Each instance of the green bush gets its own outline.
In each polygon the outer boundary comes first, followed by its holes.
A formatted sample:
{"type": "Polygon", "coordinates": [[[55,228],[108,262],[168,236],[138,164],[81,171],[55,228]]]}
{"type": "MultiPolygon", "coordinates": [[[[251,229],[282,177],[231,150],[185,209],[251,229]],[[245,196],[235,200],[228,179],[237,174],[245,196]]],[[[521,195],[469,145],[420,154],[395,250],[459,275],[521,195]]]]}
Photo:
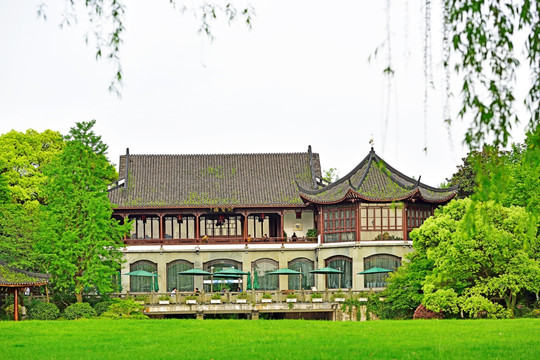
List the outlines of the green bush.
{"type": "Polygon", "coordinates": [[[96,312],[97,316],[99,316],[103,313],[107,311],[109,307],[113,302],[112,300],[109,300],[105,301],[99,302],[94,305],[94,309],[96,312]]]}
{"type": "Polygon", "coordinates": [[[109,306],[108,310],[101,315],[101,317],[115,319],[123,319],[127,318],[134,319],[148,319],[148,317],[141,312],[145,309],[141,305],[136,303],[133,299],[114,299],[112,304],[109,306]]]}
{"type": "Polygon", "coordinates": [[[33,320],[56,320],[59,316],[60,312],[57,306],[53,303],[47,303],[39,301],[34,301],[31,305],[30,310],[29,308],[28,314],[29,318],[33,320]]]}
{"type": "MultiPolygon", "coordinates": [[[[14,316],[14,304],[12,304],[5,307],[5,311],[6,313],[9,318],[13,318],[14,316]]],[[[22,314],[22,306],[20,305],[18,305],[18,313],[20,317],[22,314]]]]}
{"type": "Polygon", "coordinates": [[[89,303],[83,303],[76,303],[69,306],[65,309],[63,314],[66,319],[70,320],[74,320],[82,318],[91,318],[97,316],[96,312],[89,303]]]}

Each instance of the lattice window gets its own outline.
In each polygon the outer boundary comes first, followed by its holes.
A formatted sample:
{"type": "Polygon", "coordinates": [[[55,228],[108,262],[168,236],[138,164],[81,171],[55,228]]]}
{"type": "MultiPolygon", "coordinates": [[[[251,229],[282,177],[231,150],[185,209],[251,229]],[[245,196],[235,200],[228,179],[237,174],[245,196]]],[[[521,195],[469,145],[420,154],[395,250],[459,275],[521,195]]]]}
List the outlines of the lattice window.
{"type": "Polygon", "coordinates": [[[323,209],[323,224],[324,242],[331,242],[356,241],[356,208],[349,206],[334,206],[323,209]]]}

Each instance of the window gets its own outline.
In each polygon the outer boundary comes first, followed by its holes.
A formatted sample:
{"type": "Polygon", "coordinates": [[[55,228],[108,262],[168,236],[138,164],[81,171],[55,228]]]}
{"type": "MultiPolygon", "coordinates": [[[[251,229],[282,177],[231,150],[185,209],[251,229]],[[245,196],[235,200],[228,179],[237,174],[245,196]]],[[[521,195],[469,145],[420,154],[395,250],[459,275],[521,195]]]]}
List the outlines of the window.
{"type": "Polygon", "coordinates": [[[131,239],[160,239],[160,234],[159,217],[150,215],[137,215],[135,216],[129,216],[129,220],[133,220],[133,225],[130,234],[131,239]]]}
{"type": "Polygon", "coordinates": [[[323,209],[323,220],[324,242],[328,243],[332,242],[355,241],[356,239],[356,208],[349,206],[334,206],[323,209]]]}
{"type": "Polygon", "coordinates": [[[167,291],[171,292],[174,287],[180,292],[189,292],[194,291],[194,276],[179,275],[178,272],[188,270],[193,268],[193,263],[183,260],[177,260],[167,264],[167,291]]]}
{"type": "MultiPolygon", "coordinates": [[[[288,263],[288,268],[294,270],[298,271],[302,273],[302,280],[301,289],[310,290],[314,285],[314,274],[308,272],[314,270],[314,262],[306,258],[296,258],[288,263]]],[[[288,289],[293,290],[300,289],[300,275],[288,275],[288,289]]]]}
{"type": "Polygon", "coordinates": [[[427,218],[433,215],[433,209],[430,207],[411,206],[407,208],[407,230],[410,231],[415,228],[420,227],[427,218]]]}
{"type": "Polygon", "coordinates": [[[235,215],[207,215],[199,217],[200,223],[200,236],[219,237],[242,236],[242,225],[241,221],[242,217],[235,215]]]}
{"type": "Polygon", "coordinates": [[[180,215],[170,216],[164,216],[164,239],[195,239],[195,217],[191,215],[180,215]]]}
{"type": "Polygon", "coordinates": [[[253,273],[256,273],[258,278],[259,288],[261,290],[279,290],[279,275],[267,275],[268,272],[275,271],[279,268],[279,263],[272,259],[266,258],[265,258],[254,261],[252,264],[253,273]]]}
{"type": "MultiPolygon", "coordinates": [[[[143,276],[130,276],[130,292],[152,292],[153,280],[157,281],[157,277],[143,276]]],[[[130,265],[130,272],[140,270],[149,271],[147,272],[156,273],[157,271],[157,264],[150,261],[144,260],[140,260],[130,265]]]]}
{"type": "MultiPolygon", "coordinates": [[[[374,267],[377,267],[390,270],[396,270],[401,264],[401,258],[393,255],[387,254],[381,254],[379,255],[373,255],[369,257],[364,258],[364,271],[374,267]]],[[[364,274],[364,287],[368,288],[387,287],[387,284],[385,280],[389,273],[379,273],[375,274],[364,274]]]]}
{"type": "Polygon", "coordinates": [[[400,204],[392,205],[382,205],[380,206],[363,206],[360,208],[361,236],[361,240],[388,240],[401,239],[403,238],[402,225],[402,209],[400,204]]]}
{"type": "Polygon", "coordinates": [[[348,257],[342,256],[335,256],[326,260],[326,266],[343,271],[343,274],[327,274],[327,288],[331,289],[342,288],[352,288],[352,259],[348,257]]]}

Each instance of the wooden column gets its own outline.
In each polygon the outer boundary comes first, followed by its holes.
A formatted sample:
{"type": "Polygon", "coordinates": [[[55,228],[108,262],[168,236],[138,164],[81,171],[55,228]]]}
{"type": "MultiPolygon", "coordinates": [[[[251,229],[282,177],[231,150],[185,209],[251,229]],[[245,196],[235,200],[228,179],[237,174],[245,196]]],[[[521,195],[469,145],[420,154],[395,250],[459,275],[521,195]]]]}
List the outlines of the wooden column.
{"type": "Polygon", "coordinates": [[[361,212],[360,205],[362,203],[358,203],[356,207],[356,225],[357,241],[361,241],[361,219],[360,210],[361,212]]]}
{"type": "Polygon", "coordinates": [[[321,244],[324,243],[324,216],[323,211],[324,211],[322,206],[318,205],[319,207],[319,218],[321,226],[320,230],[321,240],[321,244]]]}
{"type": "Polygon", "coordinates": [[[247,242],[248,230],[248,215],[247,211],[243,211],[242,213],[244,217],[243,228],[243,237],[247,242]]]}
{"type": "Polygon", "coordinates": [[[14,290],[14,321],[19,321],[18,306],[18,288],[15,287],[14,290]]]}
{"type": "Polygon", "coordinates": [[[404,201],[403,206],[402,215],[402,219],[403,237],[404,241],[407,241],[407,205],[404,201]]]}
{"type": "Polygon", "coordinates": [[[196,212],[195,215],[195,238],[198,242],[200,235],[200,223],[199,219],[200,213],[196,212]]]}
{"type": "Polygon", "coordinates": [[[163,214],[159,214],[159,230],[160,242],[163,246],[164,233],[164,229],[163,216],[164,218],[163,214]]]}
{"type": "MultiPolygon", "coordinates": [[[[278,237],[281,238],[283,237],[284,231],[284,213],[282,209],[280,212],[280,233],[278,237]]],[[[284,242],[288,241],[286,240],[288,239],[284,239],[284,242]]]]}

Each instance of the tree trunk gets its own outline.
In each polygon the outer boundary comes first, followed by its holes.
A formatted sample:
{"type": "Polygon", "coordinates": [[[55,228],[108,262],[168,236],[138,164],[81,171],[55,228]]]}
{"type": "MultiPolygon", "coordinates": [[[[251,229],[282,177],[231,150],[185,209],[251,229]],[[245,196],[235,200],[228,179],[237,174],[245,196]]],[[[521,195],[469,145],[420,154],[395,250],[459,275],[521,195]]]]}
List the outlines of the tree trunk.
{"type": "Polygon", "coordinates": [[[82,293],[81,292],[77,292],[75,293],[77,302],[79,303],[83,302],[82,295],[82,293]]]}

